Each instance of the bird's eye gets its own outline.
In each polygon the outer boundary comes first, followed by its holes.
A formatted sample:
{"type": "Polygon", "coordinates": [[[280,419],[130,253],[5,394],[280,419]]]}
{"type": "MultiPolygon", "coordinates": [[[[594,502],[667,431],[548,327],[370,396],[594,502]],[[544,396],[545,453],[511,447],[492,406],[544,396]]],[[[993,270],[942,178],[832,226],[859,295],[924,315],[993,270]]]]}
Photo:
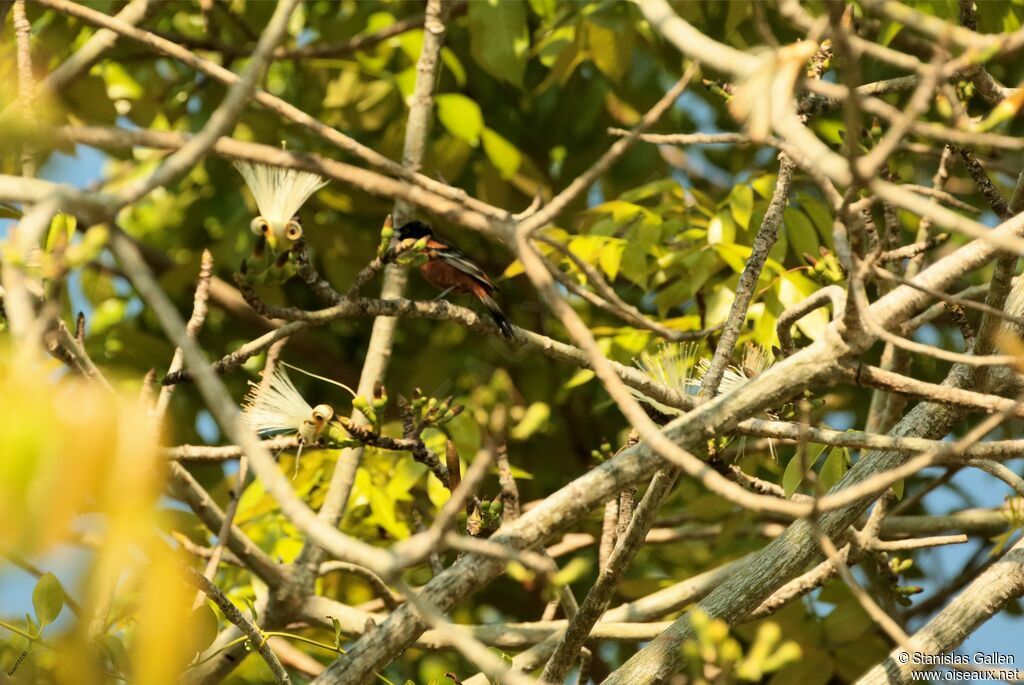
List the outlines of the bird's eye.
{"type": "Polygon", "coordinates": [[[301,226],[297,220],[293,219],[286,224],[286,237],[290,240],[295,241],[301,238],[303,233],[301,226]]]}
{"type": "Polygon", "coordinates": [[[262,217],[256,217],[251,221],[250,226],[253,233],[257,235],[262,235],[267,233],[269,229],[269,223],[262,217]]]}

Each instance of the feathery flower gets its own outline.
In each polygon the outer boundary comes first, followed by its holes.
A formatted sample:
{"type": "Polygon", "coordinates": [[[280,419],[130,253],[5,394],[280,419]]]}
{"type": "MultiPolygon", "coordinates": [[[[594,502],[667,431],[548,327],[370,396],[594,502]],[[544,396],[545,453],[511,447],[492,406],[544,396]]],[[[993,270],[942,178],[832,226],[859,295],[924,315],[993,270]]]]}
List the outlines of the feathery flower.
{"type": "MultiPolygon", "coordinates": [[[[745,346],[743,357],[739,366],[731,365],[725,369],[717,391],[718,396],[727,394],[747,383],[751,379],[760,374],[770,366],[774,360],[771,354],[761,346],[749,343],[745,346]]],[[[697,371],[698,377],[702,380],[710,366],[710,358],[703,358],[699,361],[697,371]]]]}
{"type": "MultiPolygon", "coordinates": [[[[695,394],[699,384],[699,379],[696,374],[698,344],[690,343],[661,344],[654,354],[644,351],[638,359],[634,359],[634,364],[652,380],[673,389],[680,394],[695,394]]],[[[665,405],[650,398],[635,388],[628,389],[638,401],[645,403],[662,413],[670,415],[683,415],[683,410],[665,405]]]]}
{"type": "Polygon", "coordinates": [[[269,382],[264,385],[250,381],[251,389],[245,400],[244,412],[247,423],[262,437],[270,437],[285,434],[294,433],[299,436],[300,445],[310,443],[319,436],[335,413],[329,405],[323,404],[313,407],[300,395],[282,365],[277,365],[269,382]]]}
{"type": "MultiPolygon", "coordinates": [[[[697,357],[698,345],[694,343],[661,344],[655,353],[644,352],[633,363],[653,381],[669,387],[681,394],[696,394],[712,360],[708,357],[697,357]]],[[[734,391],[765,370],[774,362],[772,355],[762,346],[747,343],[740,366],[730,365],[724,371],[716,394],[723,395],[734,391]]],[[[667,415],[680,416],[684,414],[684,410],[662,404],[633,388],[628,388],[636,399],[667,415]]],[[[773,442],[769,439],[769,450],[774,460],[776,456],[773,442]]]]}
{"type": "Polygon", "coordinates": [[[278,242],[289,247],[302,236],[302,228],[296,217],[297,212],[313,193],[328,184],[321,176],[309,172],[237,160],[233,164],[243,177],[258,207],[260,215],[252,220],[251,228],[255,234],[265,236],[273,249],[278,242]]]}

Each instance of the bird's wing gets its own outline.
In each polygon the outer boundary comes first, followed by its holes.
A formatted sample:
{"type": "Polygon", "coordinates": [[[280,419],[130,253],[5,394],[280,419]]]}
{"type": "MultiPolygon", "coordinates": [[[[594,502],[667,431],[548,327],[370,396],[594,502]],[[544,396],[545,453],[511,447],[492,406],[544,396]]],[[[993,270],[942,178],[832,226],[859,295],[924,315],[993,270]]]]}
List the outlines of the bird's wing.
{"type": "Polygon", "coordinates": [[[427,243],[427,249],[435,253],[437,257],[464,273],[472,277],[491,290],[497,290],[486,273],[466,255],[453,245],[433,236],[427,243]]]}

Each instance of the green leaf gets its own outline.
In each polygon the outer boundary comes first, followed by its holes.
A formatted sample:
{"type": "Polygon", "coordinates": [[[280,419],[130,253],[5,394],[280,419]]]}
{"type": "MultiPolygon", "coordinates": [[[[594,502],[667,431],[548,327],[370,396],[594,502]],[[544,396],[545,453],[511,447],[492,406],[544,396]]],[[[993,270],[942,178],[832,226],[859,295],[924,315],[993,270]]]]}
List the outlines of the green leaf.
{"type": "Polygon", "coordinates": [[[784,225],[786,229],[790,247],[795,257],[802,262],[807,262],[806,255],[816,259],[820,256],[818,234],[811,220],[800,210],[793,208],[786,208],[784,212],[784,225]]]}
{"type": "Polygon", "coordinates": [[[444,127],[455,137],[475,147],[479,144],[481,134],[484,130],[484,121],[479,105],[471,99],[462,94],[442,94],[435,98],[438,111],[438,117],[444,127]]]}
{"type": "MultiPolygon", "coordinates": [[[[790,308],[817,291],[818,287],[814,282],[796,271],[785,273],[779,280],[778,287],[778,297],[784,308],[790,308]]],[[[802,318],[797,322],[796,327],[805,335],[812,340],[817,340],[823,333],[829,322],[827,310],[823,308],[818,308],[802,318]]]]}
{"type": "Polygon", "coordinates": [[[563,388],[567,390],[580,386],[592,380],[595,376],[595,372],[590,369],[579,369],[566,383],[563,388]]]}
{"type": "Polygon", "coordinates": [[[335,633],[335,647],[340,648],[342,641],[343,634],[342,633],[342,627],[339,619],[333,616],[328,616],[331,620],[335,633]]]}
{"type": "Polygon", "coordinates": [[[792,683],[800,683],[800,685],[824,685],[830,681],[835,671],[835,664],[832,656],[825,649],[809,649],[800,660],[776,672],[767,685],[788,685],[792,683]]]}
{"type": "Polygon", "coordinates": [[[713,245],[721,243],[730,244],[735,243],[736,231],[735,224],[730,214],[720,211],[711,219],[708,225],[707,241],[709,245],[713,245]]]}
{"type": "Polygon", "coordinates": [[[368,495],[373,521],[395,538],[400,540],[409,537],[410,532],[407,525],[399,519],[395,500],[388,496],[383,488],[373,485],[369,490],[368,495]]]}
{"type": "Polygon", "coordinates": [[[52,219],[49,231],[46,238],[46,252],[51,254],[56,247],[66,247],[70,242],[75,230],[77,223],[76,217],[60,212],[52,219]]]}
{"type": "Polygon", "coordinates": [[[527,20],[527,4],[519,1],[478,0],[468,3],[468,15],[471,53],[479,65],[494,77],[522,88],[530,41],[527,20]]]}
{"type": "Polygon", "coordinates": [[[466,74],[465,69],[461,62],[458,58],[454,51],[447,47],[443,47],[441,51],[441,57],[444,65],[453,76],[459,88],[463,88],[466,84],[466,74]]]}
{"type": "Polygon", "coordinates": [[[485,127],[482,132],[482,141],[484,151],[503,179],[507,180],[513,177],[519,169],[522,162],[522,156],[518,149],[509,141],[491,129],[485,127]]]}
{"type": "Polygon", "coordinates": [[[192,612],[189,622],[192,651],[201,654],[212,645],[218,634],[218,619],[216,614],[210,606],[205,602],[192,612]]]}
{"type": "Polygon", "coordinates": [[[827,639],[833,644],[841,644],[854,641],[874,626],[874,621],[864,610],[858,602],[852,600],[843,603],[836,607],[822,622],[822,628],[827,639]]]}
{"type": "Polygon", "coordinates": [[[59,581],[53,573],[45,573],[37,582],[33,591],[32,600],[38,624],[40,629],[53,622],[60,613],[64,604],[65,594],[59,581]]]}
{"type": "Polygon", "coordinates": [[[386,493],[397,501],[407,501],[412,499],[411,492],[412,487],[419,481],[428,469],[426,465],[417,462],[408,454],[398,460],[386,486],[386,493]]]}
{"type": "Polygon", "coordinates": [[[833,228],[833,213],[823,202],[809,195],[800,193],[796,195],[801,209],[809,215],[818,231],[821,243],[830,249],[832,248],[833,228]]]}
{"type": "Polygon", "coordinates": [[[590,57],[601,72],[614,81],[618,81],[624,76],[632,61],[632,52],[633,34],[627,24],[617,24],[624,32],[603,26],[591,20],[585,22],[586,32],[586,42],[590,57]]]}
{"type": "MultiPolygon", "coordinates": [[[[878,35],[876,39],[879,44],[887,47],[891,42],[902,29],[903,25],[894,21],[888,20],[883,20],[878,35]]],[[[979,3],[980,7],[987,3],[979,3]]]]}
{"type": "Polygon", "coordinates": [[[529,4],[533,12],[542,18],[549,19],[554,17],[556,10],[556,0],[529,0],[529,4]]]}
{"type": "Polygon", "coordinates": [[[742,273],[752,252],[751,248],[745,245],[720,243],[713,246],[715,251],[735,273],[742,273]]]}
{"type": "Polygon", "coordinates": [[[243,596],[243,601],[245,602],[248,609],[251,617],[254,622],[258,622],[259,618],[259,613],[253,600],[247,596],[243,596]]]}
{"type": "Polygon", "coordinates": [[[618,275],[624,251],[626,247],[626,241],[621,239],[609,239],[599,254],[599,263],[602,269],[605,273],[610,281],[614,281],[618,275]]]}
{"type": "Polygon", "coordinates": [[[450,499],[450,492],[433,473],[429,473],[427,479],[427,495],[431,502],[436,508],[440,508],[446,502],[450,499]]]}
{"type": "Polygon", "coordinates": [[[800,454],[793,456],[789,463],[785,465],[785,470],[782,474],[782,491],[786,498],[791,498],[804,479],[804,468],[801,463],[800,454]]]}
{"type": "Polygon", "coordinates": [[[742,226],[744,230],[749,230],[751,216],[753,211],[754,199],[754,190],[748,185],[740,185],[733,188],[729,197],[729,206],[732,217],[738,225],[742,226]]]}
{"type": "Polygon", "coordinates": [[[804,460],[798,451],[790,460],[783,475],[782,483],[785,497],[789,498],[796,492],[803,480],[807,471],[813,468],[828,446],[824,445],[819,447],[816,454],[808,453],[809,459],[806,460],[806,468],[804,468],[804,460]]]}
{"type": "Polygon", "coordinates": [[[579,579],[590,570],[591,564],[591,560],[584,557],[576,556],[554,575],[551,582],[556,586],[561,587],[572,583],[579,579]]]}
{"type": "Polygon", "coordinates": [[[528,408],[519,422],[510,430],[510,437],[515,440],[526,440],[535,433],[544,429],[550,417],[551,412],[548,404],[543,402],[533,402],[528,408]]]}
{"type": "Polygon", "coordinates": [[[777,179],[777,174],[763,174],[750,182],[751,187],[764,199],[769,199],[772,197],[777,179]]]}
{"type": "Polygon", "coordinates": [[[119,637],[108,634],[101,634],[95,638],[95,642],[102,648],[110,662],[117,670],[121,670],[127,662],[127,655],[125,646],[119,637]]]}
{"type": "Polygon", "coordinates": [[[846,456],[843,449],[835,448],[830,453],[821,468],[819,475],[819,481],[822,491],[828,492],[845,474],[847,470],[847,463],[846,456]]]}
{"type": "Polygon", "coordinates": [[[143,87],[132,77],[121,63],[114,61],[105,61],[102,73],[106,83],[108,97],[114,100],[125,99],[138,100],[144,93],[143,87]]]}
{"type": "Polygon", "coordinates": [[[502,278],[509,279],[524,273],[524,268],[522,262],[518,259],[516,259],[511,262],[502,274],[502,278]]]}

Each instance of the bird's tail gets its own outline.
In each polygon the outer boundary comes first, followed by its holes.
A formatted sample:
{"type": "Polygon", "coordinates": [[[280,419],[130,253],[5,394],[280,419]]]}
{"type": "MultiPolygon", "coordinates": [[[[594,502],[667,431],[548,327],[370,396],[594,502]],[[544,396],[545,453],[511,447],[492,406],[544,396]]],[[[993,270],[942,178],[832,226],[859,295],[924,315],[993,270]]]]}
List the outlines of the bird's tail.
{"type": "Polygon", "coordinates": [[[513,329],[510,323],[503,313],[500,307],[487,291],[482,288],[475,293],[481,302],[488,310],[495,323],[506,338],[511,339],[515,337],[513,329]]]}

